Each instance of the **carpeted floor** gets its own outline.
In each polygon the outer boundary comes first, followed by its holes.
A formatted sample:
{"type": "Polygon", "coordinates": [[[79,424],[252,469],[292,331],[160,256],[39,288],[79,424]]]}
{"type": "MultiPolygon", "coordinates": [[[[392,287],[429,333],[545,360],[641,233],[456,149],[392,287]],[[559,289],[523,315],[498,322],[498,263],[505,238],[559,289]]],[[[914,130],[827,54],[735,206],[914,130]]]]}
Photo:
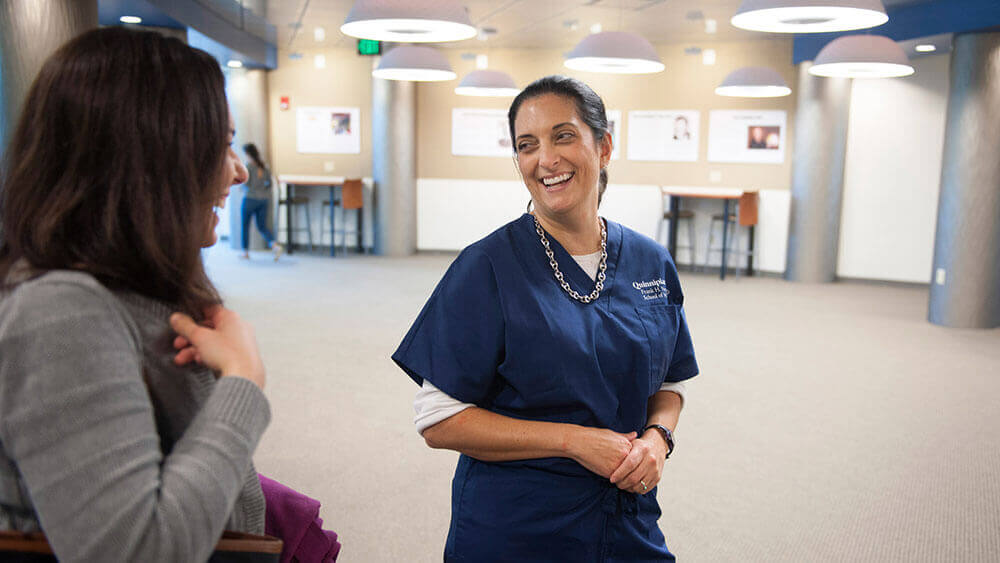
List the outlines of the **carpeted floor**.
{"type": "MultiPolygon", "coordinates": [[[[689,384],[689,396],[677,434],[677,451],[666,467],[659,494],[668,545],[681,561],[1000,561],[1000,332],[945,329],[926,322],[927,290],[855,283],[810,285],[765,278],[719,280],[709,275],[682,274],[688,317],[702,374],[689,384]]],[[[418,256],[412,258],[289,256],[276,263],[260,252],[248,263],[229,250],[217,247],[206,254],[211,274],[230,305],[255,325],[267,367],[273,420],[255,456],[260,471],[321,500],[325,522],[341,535],[341,562],[440,562],[449,519],[450,481],[457,453],[429,450],[412,427],[412,397],[417,387],[388,359],[453,256],[418,256]]]]}

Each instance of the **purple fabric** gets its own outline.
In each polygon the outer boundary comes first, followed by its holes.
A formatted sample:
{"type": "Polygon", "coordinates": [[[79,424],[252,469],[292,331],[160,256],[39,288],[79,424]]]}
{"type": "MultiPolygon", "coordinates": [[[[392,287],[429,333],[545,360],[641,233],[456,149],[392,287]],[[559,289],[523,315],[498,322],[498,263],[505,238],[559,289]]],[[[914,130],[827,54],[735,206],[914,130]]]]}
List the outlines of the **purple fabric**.
{"type": "Polygon", "coordinates": [[[280,563],[329,563],[335,561],[341,548],[335,532],[321,529],[323,522],[319,515],[320,502],[296,491],[274,480],[259,474],[261,485],[266,502],[265,533],[283,539],[284,545],[280,563]]]}

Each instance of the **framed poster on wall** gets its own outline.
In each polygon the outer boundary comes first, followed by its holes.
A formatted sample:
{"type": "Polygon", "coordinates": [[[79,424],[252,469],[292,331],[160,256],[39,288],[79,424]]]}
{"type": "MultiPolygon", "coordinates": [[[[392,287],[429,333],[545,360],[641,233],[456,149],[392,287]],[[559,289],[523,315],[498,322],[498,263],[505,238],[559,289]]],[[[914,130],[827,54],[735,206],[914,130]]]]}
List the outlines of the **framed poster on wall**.
{"type": "Polygon", "coordinates": [[[779,164],[784,162],[787,133],[787,112],[777,110],[712,110],[710,114],[708,160],[713,162],[770,163],[779,164]]]}
{"type": "Polygon", "coordinates": [[[296,113],[296,145],[298,153],[311,154],[360,154],[360,109],[348,107],[299,107],[296,113]]]}
{"type": "Polygon", "coordinates": [[[501,109],[452,108],[452,154],[458,156],[486,156],[510,158],[513,153],[507,118],[507,110],[501,109]]]}
{"type": "Polygon", "coordinates": [[[628,112],[628,159],[640,161],[667,161],[696,162],[699,157],[699,138],[700,112],[695,110],[643,110],[628,112]]]}
{"type": "Polygon", "coordinates": [[[621,110],[607,110],[606,114],[608,121],[609,129],[612,136],[612,145],[613,149],[611,157],[612,160],[617,160],[620,156],[620,144],[622,140],[621,134],[622,120],[622,114],[621,110]]]}

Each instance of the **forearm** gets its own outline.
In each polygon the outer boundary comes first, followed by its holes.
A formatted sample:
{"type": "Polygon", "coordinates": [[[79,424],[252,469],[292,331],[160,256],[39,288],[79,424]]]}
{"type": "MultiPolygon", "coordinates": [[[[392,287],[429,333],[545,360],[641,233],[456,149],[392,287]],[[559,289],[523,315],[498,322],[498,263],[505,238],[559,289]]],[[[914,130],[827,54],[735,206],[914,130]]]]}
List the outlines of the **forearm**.
{"type": "MultiPolygon", "coordinates": [[[[656,393],[648,400],[647,407],[647,417],[646,426],[655,424],[663,426],[673,431],[676,429],[683,404],[681,397],[677,393],[670,391],[661,391],[656,393]]],[[[649,438],[656,435],[658,440],[662,442],[662,437],[656,429],[650,429],[644,433],[642,437],[649,438]]]]}
{"type": "Polygon", "coordinates": [[[473,406],[426,429],[422,434],[428,445],[433,448],[455,450],[481,461],[509,461],[550,457],[572,457],[571,447],[575,436],[583,428],[570,424],[523,420],[509,417],[473,406]]]}

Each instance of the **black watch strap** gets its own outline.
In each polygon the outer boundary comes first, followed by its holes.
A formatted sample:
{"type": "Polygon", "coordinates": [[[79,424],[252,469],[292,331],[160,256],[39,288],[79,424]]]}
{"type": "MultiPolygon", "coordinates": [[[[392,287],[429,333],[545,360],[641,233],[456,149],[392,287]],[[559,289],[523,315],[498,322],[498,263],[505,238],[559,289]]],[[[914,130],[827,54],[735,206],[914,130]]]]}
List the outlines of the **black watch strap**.
{"type": "Polygon", "coordinates": [[[666,459],[668,460],[674,449],[674,440],[672,431],[664,426],[657,424],[653,424],[646,426],[643,430],[643,434],[650,429],[656,429],[663,437],[666,443],[667,447],[666,459]]]}

